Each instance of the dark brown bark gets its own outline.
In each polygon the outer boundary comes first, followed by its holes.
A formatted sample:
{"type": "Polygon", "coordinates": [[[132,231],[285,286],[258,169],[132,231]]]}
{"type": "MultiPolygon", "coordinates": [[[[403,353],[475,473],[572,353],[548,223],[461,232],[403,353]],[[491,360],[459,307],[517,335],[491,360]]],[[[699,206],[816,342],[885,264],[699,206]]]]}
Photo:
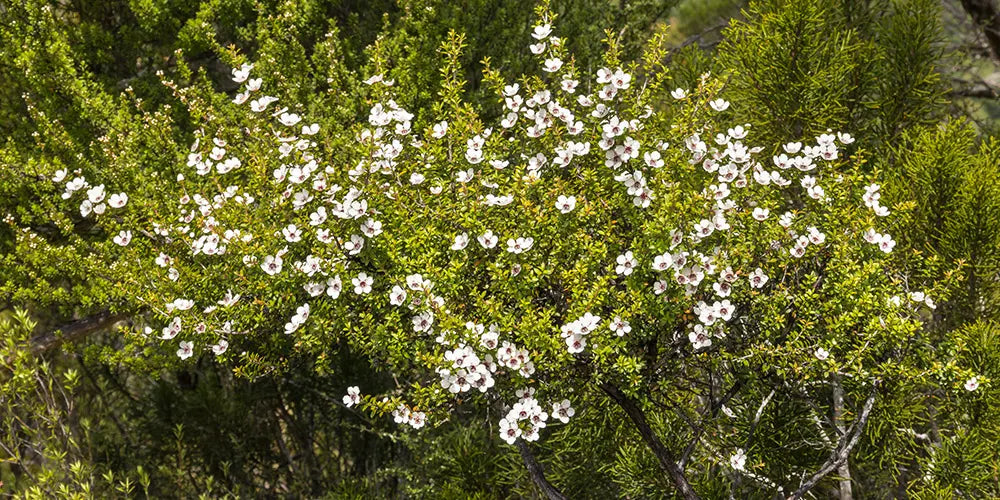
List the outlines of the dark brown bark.
{"type": "Polygon", "coordinates": [[[625,394],[618,387],[606,382],[600,385],[603,391],[623,409],[635,425],[641,436],[656,457],[662,470],[670,477],[680,496],[689,500],[697,500],[698,496],[688,482],[683,470],[679,467],[673,453],[662,443],[649,424],[647,419],[642,410],[634,400],[625,394]]]}
{"type": "Polygon", "coordinates": [[[38,355],[59,347],[66,342],[72,342],[91,334],[111,327],[113,324],[126,318],[126,315],[114,314],[109,311],[104,311],[92,316],[78,320],[31,339],[30,346],[32,354],[38,355]]]}
{"type": "Polygon", "coordinates": [[[970,16],[975,23],[982,31],[990,48],[991,56],[1000,62],[1000,13],[994,0],[960,0],[964,9],[970,16]]]}
{"type": "Polygon", "coordinates": [[[538,463],[527,444],[524,440],[518,439],[516,443],[521,455],[523,461],[533,482],[546,496],[550,500],[567,500],[567,497],[564,495],[547,480],[545,476],[543,467],[538,463]]]}
{"type": "Polygon", "coordinates": [[[949,94],[953,97],[966,97],[992,99],[998,97],[997,91],[984,85],[978,85],[980,86],[957,88],[952,90],[949,94]]]}

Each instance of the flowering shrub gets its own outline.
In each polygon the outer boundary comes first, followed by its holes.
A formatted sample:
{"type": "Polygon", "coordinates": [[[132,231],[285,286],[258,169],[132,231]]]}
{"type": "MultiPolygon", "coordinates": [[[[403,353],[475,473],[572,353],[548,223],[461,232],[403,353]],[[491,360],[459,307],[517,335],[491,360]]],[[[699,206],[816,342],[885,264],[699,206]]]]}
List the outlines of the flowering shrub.
{"type": "MultiPolygon", "coordinates": [[[[231,74],[240,91],[224,100],[216,93],[163,81],[201,127],[172,170],[155,172],[132,184],[59,169],[52,178],[65,205],[106,231],[107,275],[118,286],[112,293],[143,319],[122,356],[143,353],[186,361],[208,351],[246,376],[258,376],[290,355],[314,357],[322,370],[334,348],[358,350],[396,377],[397,387],[345,387],[342,403],[414,428],[443,424],[459,404],[487,409],[500,439],[519,446],[543,438],[549,426],[569,424],[587,402],[604,393],[625,411],[681,495],[694,496],[685,469],[720,464],[761,487],[801,496],[827,474],[843,465],[862,434],[878,395],[904,380],[918,379],[969,392],[990,381],[953,362],[925,365],[921,335],[921,318],[935,308],[936,290],[908,290],[907,277],[888,265],[896,243],[893,210],[849,133],[835,131],[778,145],[756,145],[753,124],[732,123],[722,81],[705,74],[696,89],[669,89],[661,33],[653,37],[641,62],[622,61],[611,36],[604,66],[591,75],[576,66],[544,2],[528,45],[541,71],[514,79],[486,65],[485,82],[496,94],[496,108],[480,113],[464,102],[459,56],[463,38],[454,34],[441,47],[445,61],[439,99],[430,109],[410,110],[395,100],[396,84],[381,73],[368,77],[369,114],[359,123],[329,123],[281,97],[282,91],[256,64],[240,61],[231,74]],[[832,443],[831,458],[815,471],[747,448],[774,393],[809,401],[819,434],[832,443]],[[678,450],[654,431],[649,408],[671,407],[667,422],[690,430],[678,450]],[[816,404],[833,408],[834,419],[820,420],[816,404]],[[827,388],[840,395],[831,402],[820,393],[827,388]]],[[[153,114],[146,126],[167,130],[171,118],[153,114]]],[[[376,51],[375,68],[388,62],[376,51]]]]}

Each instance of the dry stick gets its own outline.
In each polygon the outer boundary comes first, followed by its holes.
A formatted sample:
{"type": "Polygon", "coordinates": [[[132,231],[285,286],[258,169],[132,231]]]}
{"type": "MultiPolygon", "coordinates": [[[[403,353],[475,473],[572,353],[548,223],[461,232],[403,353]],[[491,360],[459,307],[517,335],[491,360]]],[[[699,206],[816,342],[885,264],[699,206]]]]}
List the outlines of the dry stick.
{"type": "Polygon", "coordinates": [[[527,468],[532,480],[535,484],[546,496],[550,500],[567,500],[567,497],[559,490],[552,485],[545,477],[543,467],[538,463],[527,444],[523,439],[518,439],[516,443],[524,463],[527,468]]]}
{"type": "Polygon", "coordinates": [[[798,500],[828,474],[837,468],[846,461],[851,451],[857,443],[865,427],[876,398],[877,389],[873,388],[872,392],[865,402],[860,416],[854,423],[848,433],[842,436],[837,447],[826,462],[823,467],[806,481],[790,496],[788,500],[798,500]]]}
{"type": "Polygon", "coordinates": [[[601,389],[622,408],[633,422],[642,437],[658,460],[662,470],[669,475],[680,496],[688,500],[695,500],[699,498],[690,485],[685,476],[683,471],[678,465],[672,454],[659,439],[650,426],[645,415],[635,402],[617,387],[606,382],[600,384],[601,389]]]}

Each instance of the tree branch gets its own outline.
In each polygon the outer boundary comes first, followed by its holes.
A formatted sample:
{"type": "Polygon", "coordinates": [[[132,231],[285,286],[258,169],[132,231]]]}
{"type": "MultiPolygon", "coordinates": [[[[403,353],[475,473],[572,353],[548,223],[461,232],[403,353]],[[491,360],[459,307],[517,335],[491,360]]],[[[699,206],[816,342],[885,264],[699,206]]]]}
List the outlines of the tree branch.
{"type": "Polygon", "coordinates": [[[617,387],[608,382],[600,383],[601,389],[625,411],[654,455],[658,459],[661,469],[670,477],[680,496],[688,500],[697,500],[698,497],[685,477],[684,472],[678,465],[672,454],[659,439],[651,428],[645,415],[633,399],[627,396],[617,387]]]}
{"type": "MultiPolygon", "coordinates": [[[[844,424],[844,389],[839,375],[835,375],[832,381],[833,419],[838,430],[841,435],[846,435],[846,428],[844,424]]],[[[840,500],[853,500],[851,475],[849,459],[845,458],[837,469],[837,473],[841,478],[839,488],[840,500]]]]}
{"type": "Polygon", "coordinates": [[[979,85],[971,87],[956,88],[949,92],[949,96],[956,97],[982,98],[991,99],[1000,97],[995,89],[986,86],[979,85]]]}
{"type": "Polygon", "coordinates": [[[996,60],[1000,61],[1000,12],[993,0],[961,0],[961,4],[977,26],[981,29],[991,50],[991,56],[996,60]]]}
{"type": "Polygon", "coordinates": [[[518,439],[516,443],[521,455],[523,461],[533,482],[546,496],[550,500],[567,500],[567,497],[559,490],[552,485],[545,477],[543,467],[538,463],[526,442],[522,439],[518,439]]]}
{"type": "Polygon", "coordinates": [[[57,348],[67,341],[72,342],[91,334],[108,328],[115,323],[126,318],[125,314],[114,314],[109,311],[104,311],[95,315],[75,321],[54,330],[31,339],[30,346],[32,354],[38,355],[51,350],[57,348]]]}
{"type": "Polygon", "coordinates": [[[870,416],[877,393],[877,384],[865,402],[861,413],[848,431],[840,439],[837,447],[823,466],[797,489],[789,498],[789,500],[798,500],[828,474],[846,462],[852,449],[856,446],[870,416]]]}

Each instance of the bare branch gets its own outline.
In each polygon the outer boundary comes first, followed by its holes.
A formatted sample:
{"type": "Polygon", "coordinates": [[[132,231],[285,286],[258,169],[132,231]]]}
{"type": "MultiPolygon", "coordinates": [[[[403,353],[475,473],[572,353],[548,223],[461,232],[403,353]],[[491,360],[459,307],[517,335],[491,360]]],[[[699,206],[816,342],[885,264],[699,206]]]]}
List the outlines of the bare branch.
{"type": "Polygon", "coordinates": [[[91,334],[108,328],[117,322],[125,319],[128,315],[120,314],[114,314],[109,311],[104,311],[95,315],[75,321],[59,328],[31,339],[30,346],[32,354],[38,355],[56,348],[67,342],[72,342],[91,334]]]}
{"type": "Polygon", "coordinates": [[[949,92],[950,97],[960,97],[979,98],[992,99],[1000,97],[996,89],[986,86],[979,85],[972,87],[956,88],[949,92]]]}
{"type": "MultiPolygon", "coordinates": [[[[846,435],[846,431],[844,423],[844,392],[842,383],[839,375],[835,375],[832,381],[833,419],[840,435],[846,435]]],[[[839,488],[840,500],[852,500],[853,498],[850,465],[849,459],[846,457],[837,469],[837,473],[841,478],[839,488]]]]}
{"type": "Polygon", "coordinates": [[[991,50],[991,56],[1000,62],[1000,11],[993,0],[961,0],[962,6],[982,32],[991,50]]]}
{"type": "Polygon", "coordinates": [[[546,496],[550,500],[567,500],[567,497],[564,495],[547,480],[545,476],[543,467],[538,463],[526,442],[522,439],[518,439],[516,443],[521,455],[523,461],[533,482],[546,496]]]}
{"type": "Polygon", "coordinates": [[[680,496],[688,500],[695,500],[699,498],[685,477],[684,472],[678,465],[672,453],[660,440],[650,426],[645,415],[636,402],[611,383],[606,382],[599,385],[601,389],[624,410],[638,430],[641,436],[658,460],[661,468],[670,477],[680,496]]]}
{"type": "Polygon", "coordinates": [[[823,466],[807,480],[790,496],[788,500],[796,500],[800,499],[821,480],[831,472],[840,467],[840,465],[846,462],[852,449],[856,446],[870,416],[877,393],[877,384],[865,402],[861,413],[848,431],[839,439],[837,447],[823,466]]]}

